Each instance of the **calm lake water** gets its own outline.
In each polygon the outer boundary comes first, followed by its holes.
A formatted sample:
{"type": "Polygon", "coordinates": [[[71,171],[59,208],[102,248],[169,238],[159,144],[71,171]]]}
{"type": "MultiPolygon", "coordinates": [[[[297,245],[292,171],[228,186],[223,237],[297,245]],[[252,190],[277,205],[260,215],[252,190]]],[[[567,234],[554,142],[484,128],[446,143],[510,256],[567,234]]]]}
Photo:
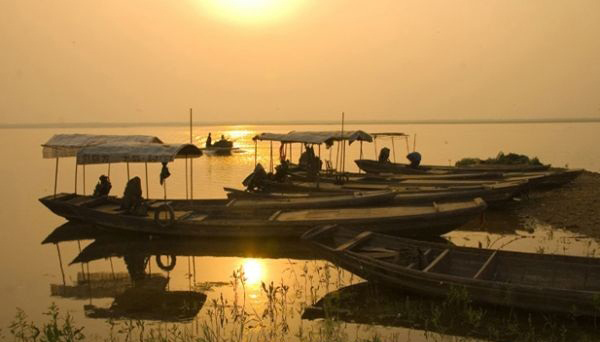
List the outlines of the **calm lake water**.
{"type": "MultiPolygon", "coordinates": [[[[0,172],[0,180],[4,194],[0,200],[0,213],[4,227],[0,232],[0,262],[3,275],[0,280],[0,327],[5,334],[17,308],[21,308],[35,321],[40,321],[49,305],[54,302],[64,311],[70,311],[89,336],[106,336],[108,326],[105,319],[85,318],[83,305],[90,304],[100,307],[109,307],[114,298],[65,298],[51,295],[51,285],[63,283],[56,245],[41,245],[41,241],[64,221],[41,205],[37,199],[53,192],[55,160],[42,159],[40,145],[56,133],[125,134],[157,135],[165,142],[181,143],[189,141],[189,130],[184,127],[152,127],[147,128],[64,129],[3,129],[0,138],[4,159],[0,172]]],[[[206,292],[208,300],[195,319],[181,326],[196,333],[224,307],[229,315],[236,297],[244,298],[231,284],[234,270],[243,270],[246,276],[245,309],[258,319],[247,333],[257,341],[276,330],[288,340],[302,340],[297,335],[318,334],[321,328],[319,321],[307,321],[300,318],[303,308],[336,288],[363,280],[318,259],[314,253],[302,249],[298,244],[273,246],[274,251],[265,249],[261,242],[239,248],[228,246],[204,246],[189,240],[171,272],[160,271],[153,256],[149,264],[150,271],[170,277],[168,285],[170,291],[212,287],[206,292]],[[278,315],[269,321],[263,315],[270,305],[261,283],[276,285],[287,285],[287,291],[278,315]],[[213,306],[212,299],[219,300],[223,296],[226,306],[213,306]],[[289,333],[280,332],[289,325],[289,333]],[[263,258],[250,256],[269,256],[278,258],[263,258]]],[[[537,157],[544,163],[600,171],[600,161],[597,146],[600,123],[562,124],[377,125],[348,126],[347,129],[361,129],[369,132],[396,131],[417,134],[416,149],[421,152],[425,164],[448,164],[465,157],[493,157],[500,151],[515,152],[537,157]]],[[[509,212],[491,213],[493,225],[467,228],[450,233],[446,237],[456,244],[476,246],[480,243],[484,246],[523,251],[583,255],[591,255],[598,246],[592,240],[534,222],[525,222],[509,212]]],[[[231,156],[204,156],[194,161],[194,198],[224,198],[223,186],[241,188],[241,182],[254,168],[254,144],[251,138],[259,132],[287,132],[291,130],[338,130],[339,126],[308,126],[230,126],[194,128],[194,143],[203,145],[208,132],[212,132],[214,138],[222,134],[234,140],[240,151],[231,156]]],[[[122,257],[92,261],[83,268],[80,264],[68,265],[92,240],[59,243],[67,285],[74,285],[80,272],[116,274],[128,271],[122,257]]],[[[430,339],[422,331],[399,327],[391,328],[344,323],[341,327],[350,336],[370,336],[375,332],[384,336],[396,336],[399,340],[424,341],[430,339]]],[[[168,197],[185,198],[185,162],[180,160],[170,166],[171,176],[168,181],[168,197]]],[[[73,158],[60,159],[58,185],[59,192],[73,192],[75,163],[73,158]]],[[[80,168],[78,189],[91,193],[100,174],[108,172],[106,166],[87,166],[84,185],[80,168]]],[[[112,194],[122,194],[126,179],[126,165],[111,165],[112,194]]],[[[150,165],[150,198],[160,198],[163,192],[158,181],[160,169],[158,165],[150,165]]],[[[361,153],[357,143],[347,147],[346,170],[357,171],[353,161],[361,153]]],[[[269,167],[270,144],[264,142],[258,144],[258,161],[269,167]]],[[[396,158],[400,161],[406,153],[406,143],[402,140],[395,143],[396,158]]],[[[144,178],[144,166],[131,164],[131,174],[144,178]]],[[[374,144],[364,144],[365,156],[373,158],[374,144]]],[[[164,329],[165,323],[150,321],[148,325],[164,329]]],[[[377,147],[390,146],[391,140],[377,141],[377,147]]],[[[320,156],[327,160],[330,152],[323,149],[320,156]]],[[[298,146],[293,152],[294,159],[300,155],[298,146]]],[[[273,147],[276,156],[278,146],[273,147]]]]}

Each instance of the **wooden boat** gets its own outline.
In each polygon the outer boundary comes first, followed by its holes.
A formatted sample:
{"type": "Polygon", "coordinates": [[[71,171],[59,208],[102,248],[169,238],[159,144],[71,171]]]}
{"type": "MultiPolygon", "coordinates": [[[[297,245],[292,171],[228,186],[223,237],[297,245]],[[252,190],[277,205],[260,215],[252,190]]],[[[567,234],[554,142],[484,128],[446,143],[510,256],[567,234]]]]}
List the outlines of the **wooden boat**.
{"type": "Polygon", "coordinates": [[[388,173],[411,174],[438,174],[461,173],[486,172],[525,172],[544,171],[549,169],[551,165],[540,165],[518,164],[513,165],[505,164],[480,164],[462,167],[433,165],[423,165],[416,168],[413,168],[406,164],[389,162],[385,163],[381,163],[377,160],[359,159],[354,161],[359,168],[368,173],[388,173]]]}
{"type": "Polygon", "coordinates": [[[333,261],[340,266],[370,281],[428,296],[443,297],[454,287],[460,287],[466,290],[471,300],[482,303],[533,310],[583,315],[597,315],[599,311],[598,302],[600,295],[600,259],[568,256],[525,253],[464,247],[405,239],[366,231],[360,232],[334,226],[326,226],[307,232],[302,238],[311,241],[333,261]]]}
{"type": "Polygon", "coordinates": [[[200,150],[204,153],[218,155],[231,155],[231,154],[240,150],[239,148],[231,146],[210,146],[212,147],[208,147],[200,148],[200,150]]]}
{"type": "MultiPolygon", "coordinates": [[[[437,188],[417,188],[395,191],[395,196],[390,203],[401,205],[441,202],[464,201],[478,197],[482,198],[489,206],[497,206],[520,195],[528,190],[526,181],[514,181],[510,182],[500,182],[480,187],[474,187],[453,189],[437,188]]],[[[312,198],[326,195],[331,197],[335,192],[253,192],[229,188],[224,188],[228,193],[228,198],[253,198],[257,199],[274,198],[312,198]]]]}
{"type": "Polygon", "coordinates": [[[307,230],[318,225],[336,223],[364,227],[383,232],[391,232],[408,236],[439,235],[447,232],[478,216],[486,207],[485,202],[479,198],[466,202],[421,206],[408,206],[298,210],[286,211],[278,210],[256,211],[251,215],[246,211],[210,211],[194,210],[186,200],[176,201],[152,201],[148,203],[148,213],[144,216],[136,216],[128,214],[121,210],[118,199],[109,197],[96,198],[72,194],[61,194],[42,198],[39,200],[56,214],[68,219],[87,222],[118,230],[159,235],[202,237],[298,237],[307,230]]]}

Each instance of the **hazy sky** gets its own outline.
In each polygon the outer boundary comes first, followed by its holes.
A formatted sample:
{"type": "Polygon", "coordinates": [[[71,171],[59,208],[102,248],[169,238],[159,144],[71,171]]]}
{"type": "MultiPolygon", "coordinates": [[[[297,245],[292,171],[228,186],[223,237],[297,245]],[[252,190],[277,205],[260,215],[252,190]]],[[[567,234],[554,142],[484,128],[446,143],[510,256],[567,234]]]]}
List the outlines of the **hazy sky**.
{"type": "Polygon", "coordinates": [[[600,117],[600,0],[395,0],[391,1],[313,0],[0,0],[0,123],[121,121],[185,121],[188,108],[193,107],[197,121],[313,120],[336,120],[343,110],[350,120],[462,119],[600,117]]]}

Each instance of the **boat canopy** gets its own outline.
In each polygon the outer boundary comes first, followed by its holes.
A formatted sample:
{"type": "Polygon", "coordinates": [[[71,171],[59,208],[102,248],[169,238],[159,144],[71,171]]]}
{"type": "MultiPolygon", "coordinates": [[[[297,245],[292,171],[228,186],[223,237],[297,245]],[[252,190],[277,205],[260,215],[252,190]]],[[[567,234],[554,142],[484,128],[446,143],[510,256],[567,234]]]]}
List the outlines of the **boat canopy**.
{"type": "Polygon", "coordinates": [[[372,142],[373,140],[372,136],[365,132],[360,130],[354,131],[343,131],[343,135],[341,131],[326,131],[314,132],[306,131],[302,132],[292,131],[288,133],[279,134],[277,133],[262,133],[253,138],[256,140],[277,141],[285,143],[299,143],[320,144],[325,143],[330,145],[335,141],[347,140],[350,144],[355,141],[363,141],[372,142]]]}
{"type": "Polygon", "coordinates": [[[153,143],[162,144],[162,142],[157,136],[137,135],[104,135],[82,134],[57,134],[50,138],[46,143],[42,145],[43,149],[43,158],[71,157],[75,157],[80,149],[84,147],[106,144],[146,143],[148,144],[153,143]]]}
{"type": "Polygon", "coordinates": [[[103,164],[123,162],[135,163],[140,162],[170,162],[177,158],[198,158],[203,154],[198,147],[192,144],[167,144],[145,143],[130,143],[128,144],[107,144],[92,146],[81,148],[77,154],[77,164],[103,164]]]}
{"type": "Polygon", "coordinates": [[[404,133],[398,132],[382,132],[378,133],[370,133],[374,138],[383,137],[408,137],[409,135],[404,133]]]}

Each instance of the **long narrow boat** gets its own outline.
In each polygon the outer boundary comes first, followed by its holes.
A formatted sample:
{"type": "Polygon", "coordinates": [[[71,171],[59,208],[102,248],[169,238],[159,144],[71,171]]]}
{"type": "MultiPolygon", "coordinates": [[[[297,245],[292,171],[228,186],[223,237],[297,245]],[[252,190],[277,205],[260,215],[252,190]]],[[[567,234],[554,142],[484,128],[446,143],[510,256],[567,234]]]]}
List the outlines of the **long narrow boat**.
{"type": "Polygon", "coordinates": [[[438,174],[461,173],[486,172],[525,172],[544,171],[549,169],[551,165],[509,164],[482,164],[460,167],[452,166],[430,165],[424,165],[414,168],[406,164],[389,162],[382,163],[376,160],[363,159],[354,160],[359,168],[369,173],[388,173],[411,174],[438,174]]]}
{"type": "Polygon", "coordinates": [[[243,211],[219,211],[215,212],[195,210],[187,200],[173,201],[156,201],[148,203],[148,213],[143,216],[130,215],[120,209],[119,199],[108,197],[96,198],[72,194],[61,194],[42,198],[39,200],[56,214],[71,220],[82,221],[124,231],[130,231],[147,234],[198,237],[266,237],[297,237],[316,225],[338,223],[409,236],[433,236],[443,234],[460,226],[481,214],[486,207],[485,202],[479,198],[466,202],[417,206],[374,207],[298,210],[285,211],[281,210],[243,211]]]}
{"type": "Polygon", "coordinates": [[[406,239],[364,231],[360,233],[335,226],[326,226],[307,232],[302,238],[311,241],[323,251],[327,257],[340,266],[370,281],[428,296],[444,297],[452,287],[463,287],[473,301],[495,305],[514,307],[530,310],[554,312],[588,316],[599,314],[598,298],[600,298],[600,259],[593,258],[525,253],[464,247],[406,239]]]}
{"type": "MultiPolygon", "coordinates": [[[[475,187],[460,189],[445,189],[417,188],[410,191],[396,191],[391,203],[401,205],[441,202],[464,201],[478,197],[482,198],[489,206],[498,206],[524,193],[528,190],[526,181],[514,181],[510,182],[501,182],[480,187],[475,187]]],[[[228,193],[228,198],[251,199],[260,200],[278,198],[313,198],[323,196],[330,196],[336,193],[334,192],[253,192],[229,188],[224,188],[228,193]]]]}

